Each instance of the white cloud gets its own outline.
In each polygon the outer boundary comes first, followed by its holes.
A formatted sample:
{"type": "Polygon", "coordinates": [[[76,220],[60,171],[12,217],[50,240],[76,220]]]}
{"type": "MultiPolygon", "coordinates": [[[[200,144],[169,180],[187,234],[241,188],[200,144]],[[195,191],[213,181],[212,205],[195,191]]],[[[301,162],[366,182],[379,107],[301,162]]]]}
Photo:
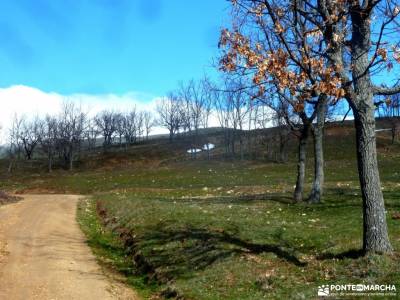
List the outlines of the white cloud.
{"type": "MultiPolygon", "coordinates": [[[[157,101],[162,97],[157,97],[146,94],[136,92],[132,92],[121,95],[111,94],[94,95],[90,94],[78,94],[64,95],[52,92],[48,93],[32,87],[21,85],[16,85],[6,88],[0,88],[0,144],[6,143],[10,125],[15,115],[31,118],[48,114],[57,115],[60,111],[61,106],[64,101],[71,101],[82,105],[83,110],[87,112],[92,116],[103,110],[128,111],[135,106],[140,110],[146,110],[155,113],[156,105],[157,101]]],[[[220,125],[216,111],[212,111],[209,120],[209,127],[219,127],[220,125]]],[[[169,132],[165,128],[155,127],[151,134],[165,134],[169,132]]],[[[245,125],[246,130],[249,125],[245,125]]]]}
{"type": "MultiPolygon", "coordinates": [[[[122,95],[108,94],[101,95],[79,94],[64,95],[52,92],[48,93],[35,88],[22,85],[15,85],[7,88],[0,88],[0,124],[1,128],[0,139],[0,143],[4,143],[8,132],[9,127],[15,114],[19,116],[23,115],[27,117],[43,116],[47,114],[57,114],[60,110],[63,100],[72,101],[82,105],[83,109],[92,115],[105,109],[119,111],[125,111],[130,109],[135,106],[140,110],[154,111],[156,102],[160,97],[152,97],[146,94],[133,92],[122,95]]],[[[166,133],[162,128],[158,128],[152,133],[166,133]]]]}

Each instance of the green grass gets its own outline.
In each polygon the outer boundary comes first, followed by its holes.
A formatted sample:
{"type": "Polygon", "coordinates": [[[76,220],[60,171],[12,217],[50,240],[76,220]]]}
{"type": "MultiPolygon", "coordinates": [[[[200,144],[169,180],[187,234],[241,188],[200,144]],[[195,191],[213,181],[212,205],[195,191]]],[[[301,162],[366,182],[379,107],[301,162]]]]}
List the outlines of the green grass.
{"type": "Polygon", "coordinates": [[[89,198],[80,200],[77,210],[77,219],[80,226],[87,238],[87,242],[96,256],[101,266],[106,269],[107,274],[116,272],[125,276],[127,284],[131,285],[142,297],[147,298],[157,290],[157,286],[147,281],[145,276],[136,272],[132,260],[127,254],[121,241],[115,233],[103,227],[96,213],[96,204],[94,200],[89,198]]]}
{"type": "MultiPolygon", "coordinates": [[[[353,136],[327,137],[325,142],[326,172],[325,194],[323,203],[318,205],[291,204],[296,167],[294,151],[286,165],[260,161],[192,161],[172,156],[156,164],[144,154],[152,149],[134,148],[127,154],[108,154],[104,162],[93,162],[72,172],[58,170],[53,173],[18,171],[10,176],[3,176],[0,181],[0,189],[30,192],[61,192],[93,195],[91,200],[81,201],[78,210],[78,219],[91,247],[104,265],[123,274],[131,285],[146,298],[182,295],[188,299],[316,299],[317,286],[321,284],[375,283],[396,284],[400,289],[400,221],[391,217],[400,210],[400,148],[398,144],[387,148],[387,139],[379,139],[379,165],[386,207],[390,238],[396,252],[390,256],[360,256],[362,233],[361,199],[357,174],[353,136]],[[108,165],[109,161],[117,158],[123,163],[108,165]]],[[[308,193],[312,180],[312,152],[310,147],[306,183],[308,193]]]]}
{"type": "MultiPolygon", "coordinates": [[[[348,192],[338,197],[336,192],[327,194],[324,204],[313,206],[283,203],[278,200],[242,200],[232,198],[228,199],[217,197],[209,199],[184,199],[166,197],[155,199],[151,196],[128,193],[97,195],[96,200],[107,213],[106,219],[109,228],[126,228],[134,238],[135,245],[131,255],[141,254],[161,282],[172,281],[174,289],[191,299],[295,299],[302,298],[307,299],[315,297],[317,285],[327,283],[400,283],[400,258],[396,255],[389,257],[372,256],[351,258],[361,246],[362,226],[361,207],[359,201],[348,192]]],[[[399,220],[388,219],[391,240],[397,250],[400,245],[400,235],[399,220]]],[[[386,199],[388,216],[399,210],[399,202],[387,195],[386,199]]]]}

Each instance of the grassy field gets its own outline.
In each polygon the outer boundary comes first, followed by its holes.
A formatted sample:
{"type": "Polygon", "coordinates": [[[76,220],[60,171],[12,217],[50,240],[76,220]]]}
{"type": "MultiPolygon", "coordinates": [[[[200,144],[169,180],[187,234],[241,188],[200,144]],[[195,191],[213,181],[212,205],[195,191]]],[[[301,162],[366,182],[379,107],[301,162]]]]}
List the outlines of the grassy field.
{"type": "MultiPolygon", "coordinates": [[[[147,153],[155,147],[132,149],[129,154],[124,153],[108,155],[100,166],[83,166],[74,172],[56,171],[52,174],[19,171],[15,174],[1,179],[2,189],[23,192],[64,192],[90,195],[78,207],[78,219],[92,248],[104,265],[126,275],[127,279],[145,298],[161,299],[170,297],[192,299],[315,299],[318,285],[325,284],[371,283],[400,284],[400,220],[393,217],[400,211],[400,145],[389,146],[386,138],[379,139],[379,161],[391,241],[396,251],[394,255],[361,257],[360,252],[362,237],[362,213],[352,134],[337,136],[328,134],[326,141],[326,192],[323,203],[318,205],[292,204],[291,199],[295,177],[295,156],[293,152],[287,165],[257,161],[190,160],[167,151],[160,155],[154,152],[150,158],[147,153]]],[[[309,189],[312,179],[312,156],[310,152],[307,182],[309,189]]]]}

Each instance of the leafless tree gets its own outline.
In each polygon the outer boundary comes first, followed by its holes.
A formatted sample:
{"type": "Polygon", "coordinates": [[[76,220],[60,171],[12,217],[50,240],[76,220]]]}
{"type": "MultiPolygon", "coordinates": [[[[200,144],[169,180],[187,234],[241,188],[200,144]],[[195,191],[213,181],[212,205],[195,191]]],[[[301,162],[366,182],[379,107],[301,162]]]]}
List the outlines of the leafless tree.
{"type": "Polygon", "coordinates": [[[39,142],[40,136],[40,131],[39,133],[41,124],[40,118],[36,117],[32,120],[23,119],[21,126],[20,137],[20,139],[22,142],[23,147],[25,156],[27,160],[31,160],[34,152],[39,142]]]}
{"type": "Polygon", "coordinates": [[[9,144],[7,151],[9,159],[9,161],[8,172],[11,173],[16,159],[19,158],[20,154],[22,150],[21,131],[24,118],[23,117],[19,117],[15,113],[9,132],[8,142],[9,144]]]}
{"type": "Polygon", "coordinates": [[[287,155],[287,148],[290,137],[291,128],[298,126],[292,125],[298,123],[295,121],[299,119],[293,115],[293,111],[290,108],[286,101],[280,101],[278,100],[276,104],[268,107],[274,110],[274,115],[273,122],[277,129],[277,136],[276,140],[274,144],[278,144],[278,148],[277,155],[280,157],[275,160],[282,163],[286,162],[288,158],[287,155]]]}
{"type": "Polygon", "coordinates": [[[234,150],[230,147],[235,144],[231,142],[232,138],[232,126],[233,106],[233,101],[231,101],[233,96],[233,92],[225,89],[224,88],[220,89],[217,87],[215,87],[214,100],[213,98],[214,106],[219,123],[223,131],[225,151],[225,155],[228,156],[231,152],[233,157],[234,150]]]}
{"type": "MultiPolygon", "coordinates": [[[[238,134],[239,142],[239,147],[240,157],[243,161],[244,157],[244,133],[245,125],[248,121],[248,116],[250,111],[249,100],[250,100],[247,94],[242,90],[242,86],[239,81],[238,86],[230,88],[236,89],[231,98],[232,103],[233,107],[233,114],[232,116],[234,135],[238,134]]],[[[234,150],[234,144],[232,148],[234,150]]],[[[235,142],[233,139],[233,143],[235,142]]]]}
{"type": "Polygon", "coordinates": [[[250,99],[246,93],[245,93],[243,84],[241,81],[234,78],[230,78],[226,77],[224,81],[220,96],[215,95],[214,105],[216,109],[220,125],[224,128],[226,148],[227,152],[231,152],[231,157],[234,158],[236,154],[236,143],[239,142],[240,159],[244,159],[244,134],[245,126],[249,120],[249,111],[250,107],[249,103],[250,99]]]}
{"type": "Polygon", "coordinates": [[[87,126],[85,131],[84,134],[85,139],[87,143],[88,150],[90,151],[95,149],[97,140],[99,134],[99,130],[94,119],[88,119],[87,122],[87,126]]]}
{"type": "Polygon", "coordinates": [[[141,137],[143,137],[144,131],[145,130],[144,125],[144,113],[141,111],[139,111],[135,120],[136,122],[135,126],[136,130],[135,136],[136,140],[140,140],[141,137]]]}
{"type": "Polygon", "coordinates": [[[136,107],[134,107],[127,113],[123,116],[123,124],[124,134],[125,140],[127,145],[135,143],[136,139],[136,131],[137,133],[136,124],[137,124],[136,120],[137,116],[137,112],[136,107]]]}
{"type": "Polygon", "coordinates": [[[150,134],[155,124],[155,121],[153,116],[151,112],[147,111],[144,111],[143,114],[144,127],[145,131],[146,140],[148,140],[150,134]]]}
{"type": "Polygon", "coordinates": [[[375,103],[377,107],[377,113],[380,118],[386,118],[390,126],[391,138],[391,143],[394,144],[400,132],[400,92],[390,97],[384,97],[380,96],[375,103]]]}
{"type": "Polygon", "coordinates": [[[111,146],[113,142],[113,139],[118,127],[119,116],[113,111],[103,110],[105,111],[100,112],[95,118],[95,122],[104,140],[103,142],[103,146],[105,150],[111,146]]]}
{"type": "Polygon", "coordinates": [[[158,102],[156,108],[159,116],[158,123],[161,126],[166,128],[169,132],[169,138],[171,142],[176,134],[178,133],[183,124],[182,117],[181,109],[179,101],[179,97],[173,93],[171,93],[166,97],[165,97],[158,102]]]}
{"type": "Polygon", "coordinates": [[[124,114],[119,112],[115,112],[115,124],[116,122],[115,134],[118,139],[119,148],[120,147],[121,147],[123,142],[124,132],[125,134],[124,125],[124,114]]]}
{"type": "Polygon", "coordinates": [[[58,130],[59,130],[57,118],[53,116],[47,115],[41,123],[39,134],[41,148],[44,153],[46,153],[48,164],[48,172],[52,172],[54,157],[56,153],[59,137],[58,130]]]}
{"type": "Polygon", "coordinates": [[[63,158],[65,166],[72,170],[75,157],[79,153],[82,141],[83,141],[85,129],[86,129],[87,113],[83,112],[82,107],[77,105],[73,102],[67,102],[67,101],[63,103],[61,113],[59,117],[58,124],[58,137],[59,135],[58,143],[59,155],[63,158]]]}

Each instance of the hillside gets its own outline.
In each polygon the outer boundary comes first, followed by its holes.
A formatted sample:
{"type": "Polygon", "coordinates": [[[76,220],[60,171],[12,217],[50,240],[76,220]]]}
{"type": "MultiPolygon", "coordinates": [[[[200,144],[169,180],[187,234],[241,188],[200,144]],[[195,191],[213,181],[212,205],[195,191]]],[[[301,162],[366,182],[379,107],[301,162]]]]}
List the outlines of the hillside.
{"type": "MultiPolygon", "coordinates": [[[[236,159],[226,152],[224,141],[224,133],[223,128],[215,128],[201,129],[196,139],[190,136],[183,135],[177,136],[171,144],[167,135],[154,136],[148,140],[139,141],[136,145],[127,147],[116,145],[106,151],[102,148],[100,138],[97,144],[97,148],[91,151],[83,151],[75,161],[73,173],[78,172],[88,172],[96,170],[125,170],[133,167],[148,166],[165,166],[172,163],[189,161],[193,164],[193,158],[197,160],[208,160],[208,154],[206,150],[194,157],[186,152],[191,148],[202,148],[204,144],[208,142],[216,145],[215,149],[210,151],[210,160],[218,162],[225,161],[240,160],[239,153],[239,142],[237,136],[236,141],[236,159]]],[[[355,157],[354,138],[355,134],[352,121],[327,123],[325,133],[325,157],[329,160],[355,157]]],[[[246,162],[269,163],[274,162],[275,158],[268,156],[268,149],[278,146],[273,144],[278,142],[273,139],[279,128],[267,128],[262,130],[242,131],[244,146],[244,157],[246,162]],[[248,138],[252,138],[251,151],[251,156],[247,151],[248,138]]],[[[30,161],[23,160],[16,162],[15,174],[36,176],[47,173],[47,164],[45,155],[38,154],[30,161]]],[[[377,119],[378,150],[382,153],[397,151],[397,147],[390,144],[391,134],[390,130],[393,121],[400,125],[400,120],[394,119],[377,119]]],[[[288,147],[288,163],[295,162],[297,158],[297,139],[294,134],[289,134],[288,147]]],[[[312,138],[309,139],[309,157],[311,165],[313,155],[312,138]]],[[[2,168],[7,170],[8,160],[3,157],[0,162],[2,168]]],[[[56,164],[55,173],[59,172],[68,176],[69,172],[64,172],[61,167],[56,164]]],[[[239,136],[240,131],[236,131],[236,135],[239,136]]],[[[8,177],[3,174],[3,180],[8,177]]],[[[230,134],[235,133],[231,129],[230,134]]]]}
{"type": "MultiPolygon", "coordinates": [[[[184,299],[315,299],[318,286],[323,284],[374,283],[400,283],[400,219],[400,145],[398,141],[392,146],[389,131],[377,131],[380,169],[391,241],[396,251],[392,256],[361,256],[362,232],[362,212],[355,156],[354,130],[351,122],[327,124],[325,141],[326,173],[325,194],[322,203],[317,205],[295,204],[291,202],[296,168],[296,139],[292,136],[288,148],[288,162],[282,163],[273,162],[267,152],[269,138],[278,129],[274,128],[250,133],[260,141],[252,157],[246,156],[244,160],[225,156],[222,131],[216,129],[206,135],[202,134],[201,144],[206,140],[216,145],[209,159],[207,153],[202,153],[194,159],[185,151],[194,144],[192,138],[182,137],[171,143],[166,139],[153,139],[128,148],[115,146],[105,154],[100,147],[94,152],[85,154],[72,172],[59,169],[50,174],[45,171],[45,163],[40,160],[19,165],[12,175],[1,174],[1,188],[19,193],[65,193],[84,194],[89,196],[79,204],[78,219],[91,247],[103,265],[126,276],[128,281],[144,298],[155,299],[173,298],[184,299]]],[[[307,173],[307,193],[310,188],[313,172],[312,146],[310,142],[307,173]]],[[[391,120],[378,120],[378,128],[387,128],[391,120]]],[[[7,166],[3,160],[2,168],[7,166]]]]}

